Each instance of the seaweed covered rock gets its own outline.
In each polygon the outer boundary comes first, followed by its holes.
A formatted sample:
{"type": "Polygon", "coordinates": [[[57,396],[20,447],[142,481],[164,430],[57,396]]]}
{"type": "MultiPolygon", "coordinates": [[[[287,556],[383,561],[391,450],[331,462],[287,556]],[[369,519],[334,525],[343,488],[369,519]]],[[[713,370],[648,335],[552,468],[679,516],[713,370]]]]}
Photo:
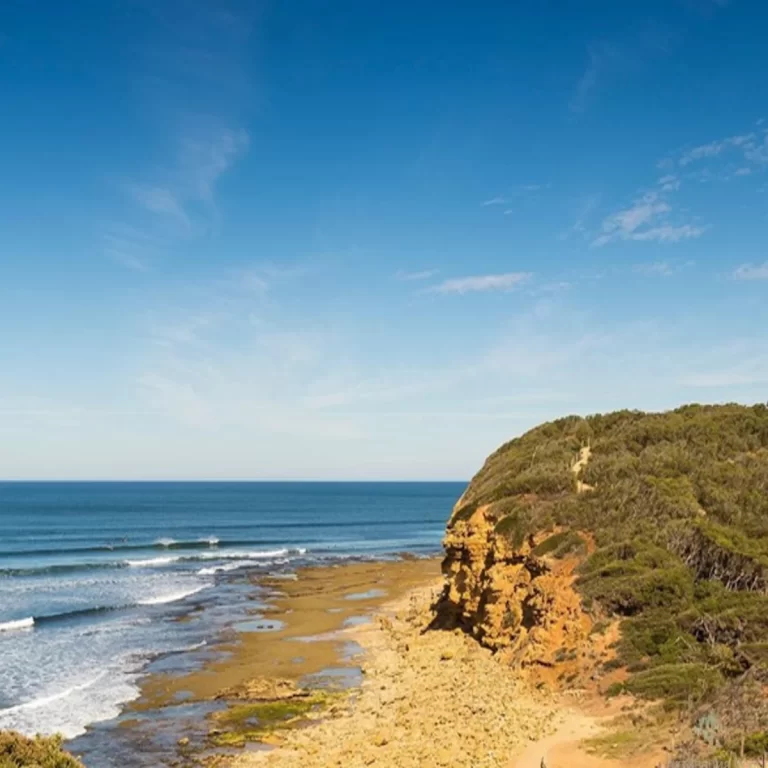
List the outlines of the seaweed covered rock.
{"type": "Polygon", "coordinates": [[[500,447],[486,461],[454,508],[444,540],[447,586],[439,607],[441,620],[464,628],[483,644],[521,664],[550,664],[555,657],[579,653],[592,624],[621,621],[616,663],[629,669],[621,687],[640,696],[687,702],[704,700],[720,687],[746,673],[768,676],[768,541],[768,406],[690,406],[666,413],[619,412],[582,418],[573,416],[542,425],[500,447]]]}

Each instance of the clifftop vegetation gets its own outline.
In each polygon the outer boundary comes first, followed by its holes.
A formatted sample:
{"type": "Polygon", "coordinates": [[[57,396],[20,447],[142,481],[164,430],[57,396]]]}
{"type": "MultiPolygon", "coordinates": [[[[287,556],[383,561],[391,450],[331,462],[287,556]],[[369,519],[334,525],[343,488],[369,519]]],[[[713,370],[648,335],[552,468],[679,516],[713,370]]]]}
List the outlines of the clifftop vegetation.
{"type": "Polygon", "coordinates": [[[576,556],[573,585],[593,623],[621,619],[615,664],[625,666],[629,674],[613,690],[689,705],[713,700],[738,679],[768,681],[768,406],[687,406],[667,413],[651,414],[629,411],[586,417],[569,417],[545,424],[502,446],[488,458],[457,505],[448,526],[446,572],[453,581],[453,596],[466,620],[466,595],[472,592],[474,607],[499,603],[499,568],[524,563],[535,583],[538,568],[531,561],[576,556]],[[482,593],[478,586],[484,578],[472,560],[493,573],[493,590],[482,593]],[[488,547],[484,562],[476,552],[480,519],[488,547]]]}

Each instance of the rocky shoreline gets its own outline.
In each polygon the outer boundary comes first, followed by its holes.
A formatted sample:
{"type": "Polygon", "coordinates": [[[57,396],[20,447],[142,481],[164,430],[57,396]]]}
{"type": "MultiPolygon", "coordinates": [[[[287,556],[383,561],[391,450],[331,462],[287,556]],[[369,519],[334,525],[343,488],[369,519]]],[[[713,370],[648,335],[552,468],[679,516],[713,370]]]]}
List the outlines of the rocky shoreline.
{"type": "Polygon", "coordinates": [[[539,768],[540,760],[565,755],[566,762],[545,762],[549,766],[564,765],[591,768],[632,765],[641,768],[655,765],[659,755],[616,761],[589,754],[578,747],[582,739],[601,733],[601,726],[614,714],[607,710],[591,713],[583,707],[575,707],[571,695],[532,690],[522,676],[461,630],[428,629],[434,618],[433,606],[443,587],[442,579],[412,590],[406,595],[385,605],[371,624],[343,631],[365,650],[362,687],[344,698],[306,714],[301,722],[313,721],[312,727],[290,728],[276,732],[276,748],[267,752],[244,753],[226,764],[236,768],[338,768],[442,766],[460,768],[539,768]]]}

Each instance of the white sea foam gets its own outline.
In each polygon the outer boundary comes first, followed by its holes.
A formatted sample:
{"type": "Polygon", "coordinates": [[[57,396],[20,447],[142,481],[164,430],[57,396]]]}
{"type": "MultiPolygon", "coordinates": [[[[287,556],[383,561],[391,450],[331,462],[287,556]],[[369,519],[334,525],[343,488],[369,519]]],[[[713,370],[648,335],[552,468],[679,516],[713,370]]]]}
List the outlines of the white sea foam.
{"type": "Polygon", "coordinates": [[[38,709],[65,698],[77,692],[85,690],[104,678],[108,671],[104,670],[93,678],[83,683],[72,686],[54,694],[44,696],[1,710],[0,713],[4,716],[20,711],[38,709]]]}
{"type": "Polygon", "coordinates": [[[177,543],[175,539],[168,537],[164,537],[156,540],[155,543],[158,546],[169,547],[177,543]]]}
{"type": "Polygon", "coordinates": [[[181,556],[166,556],[162,557],[134,560],[126,560],[127,565],[133,567],[150,567],[166,565],[179,560],[181,556]]]}
{"type": "Polygon", "coordinates": [[[202,553],[198,558],[202,560],[219,559],[237,559],[241,560],[270,558],[279,557],[289,554],[290,550],[283,548],[282,549],[255,551],[222,551],[206,553],[202,553]]]}
{"type": "Polygon", "coordinates": [[[34,625],[34,617],[27,617],[21,619],[0,623],[0,632],[19,630],[32,628],[34,625]]]}
{"type": "Polygon", "coordinates": [[[205,537],[200,540],[201,542],[208,543],[211,547],[219,545],[219,538],[215,536],[205,537]]]}
{"type": "Polygon", "coordinates": [[[207,588],[208,585],[202,585],[197,587],[157,596],[138,601],[138,605],[144,605],[144,606],[165,604],[178,601],[197,593],[207,588]]]}
{"type": "Polygon", "coordinates": [[[85,732],[87,724],[112,719],[119,714],[122,704],[135,698],[139,692],[136,684],[137,674],[124,669],[116,668],[104,670],[97,675],[82,682],[77,682],[53,693],[44,694],[36,698],[5,709],[0,710],[0,729],[13,729],[29,735],[37,733],[47,734],[60,733],[66,738],[72,738],[85,732]]]}
{"type": "Polygon", "coordinates": [[[247,567],[251,567],[261,564],[257,561],[249,560],[243,560],[202,568],[196,572],[197,574],[202,576],[213,575],[219,572],[226,572],[247,567]]]}

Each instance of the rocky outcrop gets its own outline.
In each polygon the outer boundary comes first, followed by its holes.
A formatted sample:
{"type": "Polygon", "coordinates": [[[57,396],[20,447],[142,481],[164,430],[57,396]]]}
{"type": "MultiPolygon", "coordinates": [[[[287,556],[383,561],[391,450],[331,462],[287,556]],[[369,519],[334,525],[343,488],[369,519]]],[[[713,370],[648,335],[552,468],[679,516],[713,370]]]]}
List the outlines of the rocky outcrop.
{"type": "Polygon", "coordinates": [[[490,505],[480,505],[470,515],[455,517],[462,506],[458,505],[444,540],[445,556],[442,569],[448,581],[439,609],[444,622],[462,627],[488,648],[504,654],[510,661],[523,665],[536,664],[550,666],[563,659],[578,655],[591,623],[582,610],[580,597],[573,587],[573,559],[558,560],[534,554],[543,541],[557,535],[556,531],[529,537],[518,543],[504,531],[497,528],[497,519],[490,505]]]}

